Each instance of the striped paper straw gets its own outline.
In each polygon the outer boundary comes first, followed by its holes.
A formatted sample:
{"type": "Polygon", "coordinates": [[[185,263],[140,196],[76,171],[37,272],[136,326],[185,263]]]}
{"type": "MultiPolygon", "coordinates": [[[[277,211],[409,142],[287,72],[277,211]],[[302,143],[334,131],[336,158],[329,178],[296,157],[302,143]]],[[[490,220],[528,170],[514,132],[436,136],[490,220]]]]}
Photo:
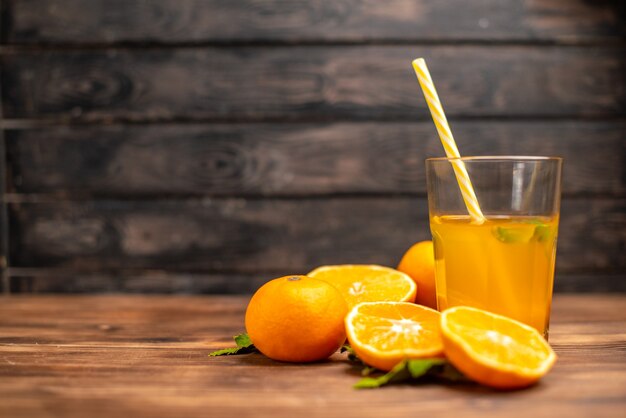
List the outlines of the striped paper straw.
{"type": "MultiPolygon", "coordinates": [[[[431,114],[446,154],[447,158],[461,158],[448,123],[431,77],[428,70],[424,58],[419,58],[414,60],[412,64],[428,105],[431,114]]],[[[462,160],[450,160],[459,185],[464,202],[471,218],[474,223],[481,224],[486,220],[480,208],[468,173],[462,160]]]]}

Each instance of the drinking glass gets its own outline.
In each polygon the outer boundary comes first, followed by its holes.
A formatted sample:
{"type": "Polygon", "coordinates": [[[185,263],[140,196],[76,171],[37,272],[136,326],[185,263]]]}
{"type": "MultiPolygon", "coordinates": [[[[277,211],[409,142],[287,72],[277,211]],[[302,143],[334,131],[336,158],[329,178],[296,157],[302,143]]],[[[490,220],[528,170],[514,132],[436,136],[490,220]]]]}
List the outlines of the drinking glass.
{"type": "Polygon", "coordinates": [[[553,286],[560,203],[562,158],[549,157],[494,156],[495,157],[433,158],[426,160],[426,166],[430,225],[434,245],[437,304],[440,311],[459,305],[476,307],[512,318],[534,327],[547,338],[553,286]],[[484,218],[483,222],[474,220],[469,216],[452,166],[453,160],[460,160],[466,168],[484,218]]]}

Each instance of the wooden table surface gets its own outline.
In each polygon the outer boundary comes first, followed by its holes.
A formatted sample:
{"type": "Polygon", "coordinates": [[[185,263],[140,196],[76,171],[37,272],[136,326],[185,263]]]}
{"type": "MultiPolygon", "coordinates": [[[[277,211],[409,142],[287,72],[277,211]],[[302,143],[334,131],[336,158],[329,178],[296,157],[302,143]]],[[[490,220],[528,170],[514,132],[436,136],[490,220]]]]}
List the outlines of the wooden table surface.
{"type": "Polygon", "coordinates": [[[258,354],[211,358],[206,355],[217,348],[231,345],[231,336],[243,330],[243,317],[247,297],[103,296],[13,296],[0,298],[0,417],[65,417],[124,416],[287,417],[339,417],[452,416],[456,418],[500,416],[547,417],[583,417],[626,416],[626,295],[556,295],[552,315],[551,340],[559,359],[552,372],[533,388],[515,392],[499,392],[473,384],[408,384],[372,390],[355,390],[351,387],[359,378],[358,371],[348,364],[344,355],[336,354],[329,361],[311,365],[284,364],[272,361],[258,354]]]}

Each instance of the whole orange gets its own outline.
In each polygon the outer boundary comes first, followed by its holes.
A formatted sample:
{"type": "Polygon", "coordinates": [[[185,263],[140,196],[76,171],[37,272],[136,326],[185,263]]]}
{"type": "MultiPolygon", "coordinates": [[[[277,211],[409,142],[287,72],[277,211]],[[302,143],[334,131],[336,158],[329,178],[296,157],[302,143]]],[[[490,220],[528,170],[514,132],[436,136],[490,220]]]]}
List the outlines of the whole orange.
{"type": "Polygon", "coordinates": [[[255,347],[269,358],[289,362],[309,362],[321,360],[329,357],[343,344],[346,338],[344,323],[344,319],[348,311],[347,305],[340,293],[331,285],[323,281],[305,276],[296,275],[282,277],[267,282],[254,294],[247,308],[245,318],[245,327],[255,347]]]}
{"type": "Polygon", "coordinates": [[[423,241],[415,244],[408,249],[402,258],[396,269],[410,276],[417,283],[417,293],[415,302],[433,309],[437,309],[437,301],[435,287],[434,256],[433,241],[423,241]]]}

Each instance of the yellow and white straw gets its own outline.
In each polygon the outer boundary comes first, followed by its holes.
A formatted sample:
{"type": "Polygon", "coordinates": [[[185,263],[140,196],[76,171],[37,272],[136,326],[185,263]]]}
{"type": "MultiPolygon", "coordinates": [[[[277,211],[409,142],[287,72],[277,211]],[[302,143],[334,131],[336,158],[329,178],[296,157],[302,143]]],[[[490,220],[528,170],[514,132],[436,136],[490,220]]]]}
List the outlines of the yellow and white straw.
{"type": "MultiPolygon", "coordinates": [[[[423,57],[414,60],[412,64],[426,100],[431,114],[446,154],[447,158],[460,158],[459,152],[450,129],[440,101],[423,57]]],[[[459,185],[464,202],[471,218],[474,223],[481,224],[486,220],[480,208],[468,173],[462,160],[450,160],[459,185]]]]}

